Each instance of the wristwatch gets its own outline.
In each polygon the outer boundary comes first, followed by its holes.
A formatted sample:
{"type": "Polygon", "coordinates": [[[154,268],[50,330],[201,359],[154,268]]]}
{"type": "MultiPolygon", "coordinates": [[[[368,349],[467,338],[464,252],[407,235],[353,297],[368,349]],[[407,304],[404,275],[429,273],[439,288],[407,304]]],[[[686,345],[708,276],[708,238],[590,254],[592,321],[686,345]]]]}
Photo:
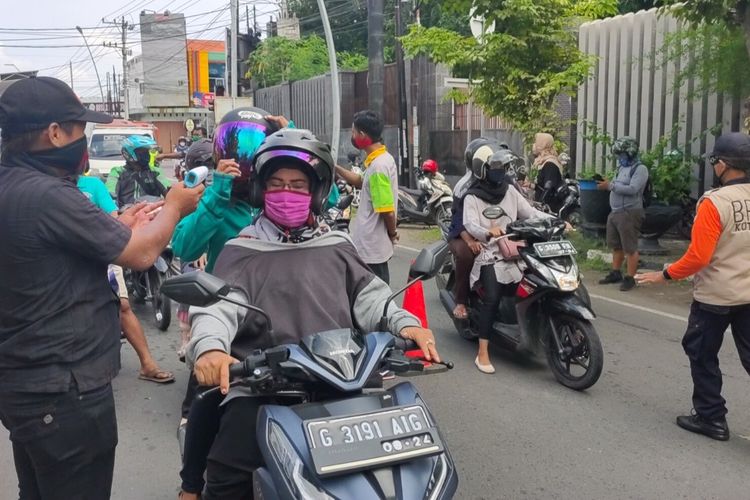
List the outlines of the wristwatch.
{"type": "Polygon", "coordinates": [[[672,280],[672,278],[669,274],[668,272],[668,268],[665,268],[662,273],[664,278],[667,280],[672,280]]]}

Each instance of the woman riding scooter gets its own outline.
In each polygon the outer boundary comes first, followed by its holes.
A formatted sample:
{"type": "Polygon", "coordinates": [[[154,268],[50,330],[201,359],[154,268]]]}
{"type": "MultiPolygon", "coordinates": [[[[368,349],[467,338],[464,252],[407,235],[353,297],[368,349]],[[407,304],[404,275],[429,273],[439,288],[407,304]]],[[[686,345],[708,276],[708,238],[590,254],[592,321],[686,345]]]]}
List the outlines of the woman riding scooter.
{"type": "Polygon", "coordinates": [[[471,287],[479,282],[484,290],[479,320],[479,346],[475,364],[481,372],[491,374],[495,372],[488,353],[489,337],[492,330],[492,324],[502,296],[514,294],[523,276],[523,262],[519,260],[506,260],[501,253],[497,238],[504,236],[507,225],[516,220],[523,220],[531,218],[546,218],[550,216],[533,208],[530,204],[517,190],[510,187],[506,174],[507,170],[520,161],[513,152],[488,145],[484,145],[477,149],[472,160],[471,170],[475,181],[466,193],[463,211],[463,223],[467,232],[481,243],[482,248],[474,263],[470,277],[471,287]],[[489,219],[482,212],[490,206],[498,206],[503,209],[504,215],[498,219],[489,219]]]}

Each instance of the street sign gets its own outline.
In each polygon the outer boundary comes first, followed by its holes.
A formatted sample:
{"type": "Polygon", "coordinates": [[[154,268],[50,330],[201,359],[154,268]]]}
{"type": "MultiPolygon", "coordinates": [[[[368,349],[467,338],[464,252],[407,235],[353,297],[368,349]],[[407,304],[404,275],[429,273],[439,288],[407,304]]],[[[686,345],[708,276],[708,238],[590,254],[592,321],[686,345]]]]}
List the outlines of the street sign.
{"type": "Polygon", "coordinates": [[[185,128],[188,132],[192,132],[195,128],[195,124],[193,120],[191,119],[187,119],[185,122],[185,128]]]}

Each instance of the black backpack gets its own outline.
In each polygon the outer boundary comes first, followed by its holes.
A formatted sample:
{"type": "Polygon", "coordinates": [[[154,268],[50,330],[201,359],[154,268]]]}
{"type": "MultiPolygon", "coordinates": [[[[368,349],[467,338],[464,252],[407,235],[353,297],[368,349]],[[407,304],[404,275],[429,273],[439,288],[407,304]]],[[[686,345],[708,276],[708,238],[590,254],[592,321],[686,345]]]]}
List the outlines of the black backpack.
{"type": "MultiPolygon", "coordinates": [[[[649,171],[649,176],[642,195],[642,199],[644,208],[649,207],[651,204],[653,193],[653,188],[649,171]]],[[[636,164],[634,168],[631,168],[630,174],[630,178],[631,182],[635,173],[639,166],[643,165],[644,167],[646,166],[639,162],[636,164]]],[[[646,167],[647,171],[648,173],[648,167],[646,167]]]]}

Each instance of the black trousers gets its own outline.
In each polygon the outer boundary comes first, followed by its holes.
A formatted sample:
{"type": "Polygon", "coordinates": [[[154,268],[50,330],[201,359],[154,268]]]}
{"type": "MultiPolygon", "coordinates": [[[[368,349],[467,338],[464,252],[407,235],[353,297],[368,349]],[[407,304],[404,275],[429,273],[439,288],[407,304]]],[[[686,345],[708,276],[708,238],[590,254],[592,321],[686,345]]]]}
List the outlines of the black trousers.
{"type": "Polygon", "coordinates": [[[374,274],[382,280],[387,284],[389,284],[390,279],[388,263],[386,260],[386,262],[377,264],[366,264],[373,274],[374,274]]]}
{"type": "MultiPolygon", "coordinates": [[[[214,392],[199,399],[195,398],[191,400],[188,422],[186,429],[183,464],[180,474],[182,481],[181,489],[189,493],[200,494],[205,486],[204,475],[207,465],[207,458],[219,429],[222,411],[220,404],[224,396],[219,392],[214,392]]],[[[201,388],[196,384],[196,390],[200,392],[201,388]]]]}
{"type": "MultiPolygon", "coordinates": [[[[89,392],[81,393],[74,386],[67,393],[0,393],[0,419],[5,427],[9,430],[18,480],[20,500],[106,500],[110,498],[117,439],[117,428],[112,387],[108,384],[89,392]]],[[[12,497],[10,485],[4,485],[1,490],[12,497]]]]}
{"type": "Polygon", "coordinates": [[[683,347],[689,359],[694,387],[692,399],[695,412],[706,420],[723,420],[727,414],[726,401],[721,395],[722,383],[722,375],[719,365],[718,353],[721,347],[725,331],[731,324],[734,340],[743,366],[750,375],[750,304],[738,306],[713,306],[694,301],[691,307],[688,327],[682,342],[683,347]]]}
{"type": "Polygon", "coordinates": [[[223,408],[220,426],[209,455],[207,467],[207,483],[204,500],[253,500],[252,474],[255,469],[264,464],[256,437],[257,417],[260,406],[272,402],[271,398],[253,397],[239,397],[228,402],[223,408]]]}
{"type": "Polygon", "coordinates": [[[483,289],[482,303],[479,314],[479,330],[478,335],[480,339],[488,340],[492,330],[492,326],[501,300],[503,296],[514,296],[518,284],[514,283],[504,284],[497,281],[494,265],[490,264],[481,267],[479,280],[483,289]]]}

